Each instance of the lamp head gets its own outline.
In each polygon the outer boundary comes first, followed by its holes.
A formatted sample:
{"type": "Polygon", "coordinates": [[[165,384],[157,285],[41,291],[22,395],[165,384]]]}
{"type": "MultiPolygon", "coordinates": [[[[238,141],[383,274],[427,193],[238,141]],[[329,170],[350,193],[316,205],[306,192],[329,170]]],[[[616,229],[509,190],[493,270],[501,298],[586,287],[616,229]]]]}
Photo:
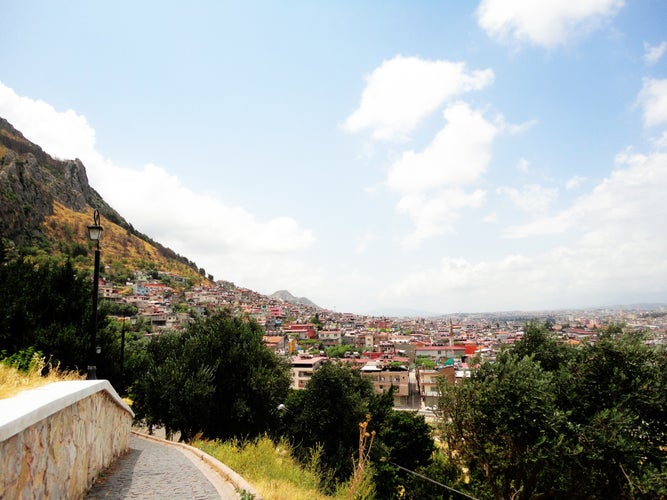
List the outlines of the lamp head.
{"type": "Polygon", "coordinates": [[[93,225],[89,225],[88,228],[89,236],[90,240],[99,242],[103,229],[100,223],[100,217],[99,212],[96,208],[94,211],[94,220],[93,225]]]}

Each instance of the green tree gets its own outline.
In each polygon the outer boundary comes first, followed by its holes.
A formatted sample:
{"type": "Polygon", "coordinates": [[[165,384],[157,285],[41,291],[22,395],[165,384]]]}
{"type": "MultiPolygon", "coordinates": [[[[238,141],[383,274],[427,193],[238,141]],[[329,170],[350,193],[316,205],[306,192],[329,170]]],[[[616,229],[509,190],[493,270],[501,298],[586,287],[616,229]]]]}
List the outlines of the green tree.
{"type": "Polygon", "coordinates": [[[154,338],[149,347],[146,363],[146,374],[136,387],[136,398],[140,416],[150,423],[161,423],[181,432],[184,441],[200,430],[208,438],[253,438],[271,430],[277,423],[277,406],[284,401],[289,388],[288,365],[263,345],[263,331],[255,321],[233,316],[226,310],[207,317],[198,319],[181,333],[164,334],[154,338]]]}
{"type": "Polygon", "coordinates": [[[667,495],[667,421],[667,360],[665,351],[648,346],[641,335],[621,334],[619,328],[612,328],[595,343],[574,348],[563,345],[542,326],[528,324],[525,336],[514,348],[500,354],[495,363],[485,363],[468,379],[455,386],[443,380],[439,388],[441,416],[439,427],[450,451],[450,460],[459,460],[459,467],[470,470],[471,490],[477,495],[498,498],[561,497],[588,498],[658,498],[667,495]]]}
{"type": "Polygon", "coordinates": [[[341,358],[345,357],[345,354],[348,353],[348,357],[352,352],[360,352],[360,350],[355,348],[350,345],[337,345],[333,346],[327,347],[325,351],[327,356],[331,358],[341,358]]]}
{"type": "Polygon", "coordinates": [[[442,414],[440,426],[452,456],[462,460],[462,466],[478,466],[494,498],[531,498],[538,493],[536,487],[539,475],[554,456],[562,453],[562,435],[566,421],[564,414],[557,405],[556,395],[553,390],[553,375],[545,371],[530,357],[519,358],[511,351],[500,355],[496,363],[485,363],[468,378],[455,386],[443,378],[438,382],[441,395],[439,403],[442,414]]]}
{"type": "Polygon", "coordinates": [[[434,446],[431,427],[425,420],[424,416],[411,411],[399,411],[390,409],[386,419],[380,423],[375,446],[376,452],[370,455],[374,457],[375,481],[378,498],[388,499],[400,497],[401,492],[411,493],[414,486],[411,474],[403,469],[413,471],[422,470],[430,465],[434,446]]]}
{"type": "Polygon", "coordinates": [[[572,349],[558,339],[553,333],[549,331],[546,324],[540,324],[536,322],[531,322],[525,325],[523,338],[513,345],[513,350],[518,358],[522,358],[526,356],[531,356],[535,362],[540,364],[541,368],[550,372],[556,372],[560,369],[565,367],[572,357],[574,353],[572,349]]]}
{"type": "Polygon", "coordinates": [[[375,397],[373,387],[370,381],[361,377],[359,373],[346,365],[334,362],[324,364],[315,372],[303,391],[292,391],[285,404],[286,410],[283,416],[286,422],[286,432],[295,444],[295,452],[302,461],[308,462],[311,452],[321,446],[322,450],[320,472],[324,480],[325,489],[333,490],[336,482],[343,482],[351,476],[353,469],[352,458],[358,450],[359,438],[359,424],[366,421],[366,415],[370,413],[371,402],[375,397]]]}
{"type": "Polygon", "coordinates": [[[566,494],[607,498],[634,497],[655,498],[667,496],[667,369],[667,354],[664,349],[656,349],[647,345],[643,334],[622,334],[619,325],[612,325],[595,344],[576,350],[561,391],[561,406],[569,409],[569,421],[571,448],[577,447],[578,452],[571,457],[567,467],[555,466],[550,481],[566,494]]]}
{"type": "Polygon", "coordinates": [[[195,433],[203,429],[207,423],[213,405],[214,383],[214,375],[217,365],[207,365],[205,360],[200,358],[201,346],[198,338],[183,333],[169,332],[156,337],[148,346],[147,370],[136,386],[135,402],[137,416],[145,419],[149,425],[164,425],[168,436],[174,431],[180,431],[182,441],[189,441],[195,433]]]}
{"type": "Polygon", "coordinates": [[[318,331],[322,330],[323,329],[323,325],[320,319],[319,314],[320,313],[314,313],[316,314],[309,319],[309,323],[310,323],[315,326],[318,331]]]}
{"type": "Polygon", "coordinates": [[[46,262],[37,266],[28,259],[17,258],[0,265],[0,351],[5,351],[10,354],[32,347],[42,352],[54,362],[60,362],[63,368],[84,370],[89,358],[92,285],[86,276],[77,276],[69,260],[62,265],[46,262]]]}
{"type": "Polygon", "coordinates": [[[426,356],[421,355],[416,357],[415,363],[418,368],[426,369],[430,369],[431,370],[435,368],[436,364],[435,360],[427,356],[426,356]]]}

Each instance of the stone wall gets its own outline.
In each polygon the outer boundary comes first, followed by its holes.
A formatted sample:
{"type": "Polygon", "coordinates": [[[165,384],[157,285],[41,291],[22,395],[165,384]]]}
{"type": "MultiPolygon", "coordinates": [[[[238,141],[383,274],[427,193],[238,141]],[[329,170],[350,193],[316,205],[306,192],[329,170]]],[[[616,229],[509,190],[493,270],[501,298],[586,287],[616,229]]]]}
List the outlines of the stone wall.
{"type": "Polygon", "coordinates": [[[16,397],[0,400],[0,498],[34,498],[79,499],[92,485],[98,474],[112,463],[114,459],[128,450],[133,414],[107,381],[81,381],[59,382],[21,393],[16,397]]]}

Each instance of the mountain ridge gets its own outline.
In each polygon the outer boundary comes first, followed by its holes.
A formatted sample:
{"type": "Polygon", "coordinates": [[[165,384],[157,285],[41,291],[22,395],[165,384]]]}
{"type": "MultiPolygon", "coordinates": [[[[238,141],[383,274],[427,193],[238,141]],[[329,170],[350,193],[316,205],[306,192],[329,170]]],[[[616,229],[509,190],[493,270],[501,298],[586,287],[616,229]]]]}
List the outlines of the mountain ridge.
{"type": "MultiPolygon", "coordinates": [[[[81,160],[62,160],[51,157],[40,147],[27,139],[5,119],[0,116],[0,237],[2,241],[0,248],[4,252],[20,249],[49,254],[63,253],[79,244],[79,253],[88,244],[86,227],[92,220],[92,210],[98,210],[103,220],[105,244],[113,243],[107,237],[114,233],[138,253],[146,252],[146,257],[164,263],[173,262],[175,266],[194,278],[204,273],[194,263],[138,231],[112,207],[101,196],[89,183],[85,167],[81,160]]],[[[111,253],[109,247],[105,251],[105,260],[123,261],[123,248],[118,247],[111,253]]]]}
{"type": "MultiPolygon", "coordinates": [[[[85,166],[80,159],[64,160],[53,158],[38,145],[30,141],[5,118],[0,117],[0,257],[4,258],[9,253],[28,253],[34,259],[41,255],[48,260],[57,254],[73,259],[87,269],[91,266],[90,252],[92,245],[87,236],[87,226],[91,223],[94,209],[100,213],[104,230],[102,242],[102,254],[105,270],[119,281],[130,276],[129,266],[149,268],[159,271],[173,271],[196,282],[214,281],[213,276],[206,276],[204,269],[198,269],[196,264],[137,230],[98,193],[89,183],[85,166]],[[112,275],[120,267],[129,267],[112,275]]],[[[286,290],[279,290],[270,296],[292,304],[321,308],[305,297],[296,297],[286,290]]]]}
{"type": "Polygon", "coordinates": [[[286,290],[279,290],[268,296],[271,298],[275,298],[292,304],[310,306],[320,310],[324,309],[314,303],[306,297],[296,297],[286,290]]]}

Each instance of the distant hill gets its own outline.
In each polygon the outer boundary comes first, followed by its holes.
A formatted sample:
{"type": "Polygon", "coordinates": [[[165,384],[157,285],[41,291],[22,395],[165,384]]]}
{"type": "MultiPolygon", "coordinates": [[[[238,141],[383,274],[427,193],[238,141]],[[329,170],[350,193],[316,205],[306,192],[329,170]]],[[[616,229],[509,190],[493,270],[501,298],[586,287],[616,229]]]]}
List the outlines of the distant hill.
{"type": "Polygon", "coordinates": [[[103,229],[103,264],[107,273],[114,272],[119,278],[135,269],[145,269],[172,272],[199,282],[204,279],[194,263],[136,230],[89,185],[85,167],[80,160],[57,160],[48,155],[37,145],[29,141],[5,119],[0,117],[0,256],[13,253],[27,255],[34,259],[73,258],[80,267],[92,267],[90,250],[92,245],[87,236],[87,226],[92,223],[94,209],[99,210],[103,229]]]}
{"type": "Polygon", "coordinates": [[[313,307],[319,309],[323,309],[308,299],[304,297],[300,297],[298,298],[292,295],[289,291],[285,290],[277,291],[270,295],[270,297],[287,302],[292,304],[308,306],[313,307]]]}

